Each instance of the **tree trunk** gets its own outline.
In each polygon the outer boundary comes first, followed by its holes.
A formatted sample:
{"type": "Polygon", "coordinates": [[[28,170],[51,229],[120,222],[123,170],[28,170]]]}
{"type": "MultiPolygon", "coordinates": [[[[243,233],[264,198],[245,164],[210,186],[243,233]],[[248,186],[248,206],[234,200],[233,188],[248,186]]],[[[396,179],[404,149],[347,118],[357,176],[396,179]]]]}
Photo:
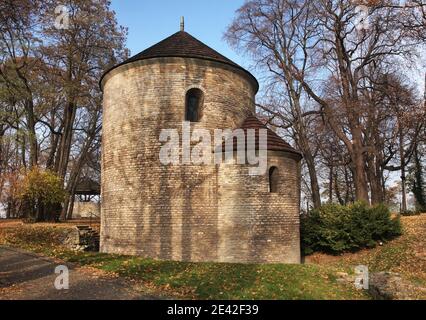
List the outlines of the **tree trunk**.
{"type": "Polygon", "coordinates": [[[383,191],[381,181],[381,177],[380,172],[378,176],[377,172],[376,163],[373,157],[368,157],[367,164],[368,162],[367,172],[367,176],[370,184],[371,196],[371,202],[373,205],[383,203],[384,199],[383,195],[383,191]]]}
{"type": "Polygon", "coordinates": [[[423,174],[424,176],[424,171],[422,163],[422,158],[418,150],[419,146],[416,144],[414,151],[414,175],[413,180],[412,191],[414,195],[416,203],[416,210],[423,212],[426,208],[426,202],[424,188],[424,181],[423,174]]]}
{"type": "Polygon", "coordinates": [[[358,127],[353,129],[353,141],[352,164],[354,176],[355,196],[357,201],[363,201],[369,204],[368,187],[365,172],[365,161],[363,153],[362,136],[361,129],[358,127]]]}
{"type": "Polygon", "coordinates": [[[403,212],[407,211],[406,192],[406,183],[405,166],[405,162],[404,145],[403,144],[404,142],[402,129],[400,127],[399,132],[399,149],[400,157],[401,177],[401,212],[403,212]]]}
{"type": "Polygon", "coordinates": [[[352,171],[345,166],[344,169],[344,175],[346,188],[345,189],[345,204],[349,204],[348,203],[353,201],[353,184],[351,180],[350,179],[349,175],[350,173],[352,176],[352,171]]]}
{"type": "Polygon", "coordinates": [[[333,164],[330,164],[329,169],[329,203],[332,203],[333,201],[333,164]]]}
{"type": "Polygon", "coordinates": [[[58,151],[58,147],[61,135],[62,130],[62,126],[59,128],[57,132],[54,131],[55,125],[54,114],[51,115],[50,124],[51,128],[50,147],[49,155],[46,162],[46,167],[52,170],[55,170],[55,157],[58,151]]]}
{"type": "Polygon", "coordinates": [[[41,222],[45,222],[46,220],[46,216],[45,207],[39,198],[37,208],[37,216],[36,221],[41,222]]]}
{"type": "Polygon", "coordinates": [[[74,187],[71,193],[73,195],[70,198],[68,206],[67,215],[67,220],[72,219],[73,209],[74,209],[75,195],[75,187],[74,187]]]}
{"type": "Polygon", "coordinates": [[[312,197],[313,204],[314,208],[319,208],[321,205],[321,201],[319,185],[314,159],[310,151],[305,151],[304,154],[305,159],[309,174],[312,197]]]}
{"type": "Polygon", "coordinates": [[[10,219],[11,217],[11,203],[9,202],[7,203],[6,212],[6,219],[10,219]]]}
{"type": "Polygon", "coordinates": [[[37,166],[38,160],[38,146],[36,133],[35,126],[34,110],[33,109],[32,101],[28,101],[26,104],[27,121],[28,125],[28,133],[30,149],[30,167],[32,167],[37,166]]]}
{"type": "Polygon", "coordinates": [[[334,187],[335,193],[340,205],[344,205],[346,204],[344,200],[342,198],[340,190],[338,183],[338,175],[337,170],[335,170],[334,175],[334,187]]]}
{"type": "Polygon", "coordinates": [[[61,214],[61,219],[65,220],[72,215],[72,211],[70,211],[70,199],[74,197],[75,189],[82,168],[87,160],[87,156],[92,146],[92,144],[95,138],[97,133],[100,131],[100,127],[97,126],[97,115],[93,118],[93,122],[90,128],[87,139],[81,151],[80,156],[78,160],[73,167],[70,173],[70,176],[68,181],[67,190],[69,192],[70,196],[66,198],[61,214]]]}
{"type": "Polygon", "coordinates": [[[57,154],[56,171],[60,177],[64,179],[66,174],[70,153],[72,139],[73,133],[73,126],[76,114],[76,109],[74,103],[68,103],[67,107],[65,111],[64,120],[64,129],[60,141],[59,149],[57,154]]]}

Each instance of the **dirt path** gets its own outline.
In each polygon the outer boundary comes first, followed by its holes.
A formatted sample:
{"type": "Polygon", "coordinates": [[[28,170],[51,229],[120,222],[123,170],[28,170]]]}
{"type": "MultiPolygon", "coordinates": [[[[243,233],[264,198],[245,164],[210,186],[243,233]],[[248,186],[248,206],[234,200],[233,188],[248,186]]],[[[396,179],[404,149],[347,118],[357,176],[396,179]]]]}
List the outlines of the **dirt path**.
{"type": "Polygon", "coordinates": [[[0,246],[0,300],[40,300],[85,300],[104,299],[108,300],[131,299],[158,299],[159,297],[148,294],[144,288],[140,285],[121,278],[115,277],[104,273],[96,269],[88,268],[79,268],[70,264],[43,257],[18,249],[0,246]],[[66,265],[69,269],[69,290],[57,290],[54,286],[54,281],[58,275],[54,271],[58,265],[66,265]]]}

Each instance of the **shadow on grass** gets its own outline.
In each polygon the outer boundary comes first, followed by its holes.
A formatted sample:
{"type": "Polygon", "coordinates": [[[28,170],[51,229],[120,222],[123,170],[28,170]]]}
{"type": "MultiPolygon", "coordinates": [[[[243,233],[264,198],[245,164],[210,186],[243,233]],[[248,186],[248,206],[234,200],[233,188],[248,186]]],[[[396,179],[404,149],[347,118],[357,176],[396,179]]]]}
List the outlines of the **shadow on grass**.
{"type": "Polygon", "coordinates": [[[319,266],[309,265],[258,264],[198,263],[154,260],[140,257],[123,256],[99,253],[76,253],[68,252],[60,257],[66,260],[83,265],[91,265],[106,271],[115,272],[122,276],[151,283],[160,288],[167,288],[178,293],[184,292],[189,297],[200,299],[343,299],[366,298],[363,294],[351,288],[337,283],[332,271],[319,266]]]}
{"type": "Polygon", "coordinates": [[[21,240],[28,240],[27,234],[31,233],[29,229],[21,232],[15,232],[8,238],[14,240],[16,246],[83,266],[92,266],[108,272],[113,272],[125,277],[138,280],[154,286],[165,293],[187,298],[204,299],[357,299],[366,297],[349,286],[345,286],[337,282],[332,269],[325,266],[312,265],[256,264],[205,263],[198,263],[154,260],[145,258],[102,253],[76,252],[65,249],[56,243],[55,239],[60,239],[60,230],[52,231],[50,235],[37,236],[27,243],[21,240]]]}

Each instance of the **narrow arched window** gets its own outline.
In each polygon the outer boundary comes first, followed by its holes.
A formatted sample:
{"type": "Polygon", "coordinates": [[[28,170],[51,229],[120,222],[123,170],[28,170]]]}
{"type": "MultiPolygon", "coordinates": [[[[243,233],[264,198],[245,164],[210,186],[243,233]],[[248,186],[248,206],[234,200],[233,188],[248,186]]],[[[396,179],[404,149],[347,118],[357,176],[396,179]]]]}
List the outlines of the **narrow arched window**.
{"type": "Polygon", "coordinates": [[[269,192],[272,193],[277,193],[278,191],[279,176],[278,169],[277,167],[271,167],[269,170],[269,192]]]}
{"type": "Polygon", "coordinates": [[[204,95],[203,93],[200,89],[194,88],[187,91],[186,97],[185,118],[186,121],[194,122],[198,122],[201,119],[202,115],[202,108],[204,100],[204,95]]]}

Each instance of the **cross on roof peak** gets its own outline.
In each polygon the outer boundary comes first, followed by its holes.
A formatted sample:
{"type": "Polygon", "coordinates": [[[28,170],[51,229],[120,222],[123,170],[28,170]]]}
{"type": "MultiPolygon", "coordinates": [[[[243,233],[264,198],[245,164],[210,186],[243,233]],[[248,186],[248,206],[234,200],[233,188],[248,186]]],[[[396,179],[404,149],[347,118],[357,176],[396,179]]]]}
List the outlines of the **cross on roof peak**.
{"type": "Polygon", "coordinates": [[[184,18],[185,17],[181,16],[180,21],[180,31],[184,31],[184,18]]]}

